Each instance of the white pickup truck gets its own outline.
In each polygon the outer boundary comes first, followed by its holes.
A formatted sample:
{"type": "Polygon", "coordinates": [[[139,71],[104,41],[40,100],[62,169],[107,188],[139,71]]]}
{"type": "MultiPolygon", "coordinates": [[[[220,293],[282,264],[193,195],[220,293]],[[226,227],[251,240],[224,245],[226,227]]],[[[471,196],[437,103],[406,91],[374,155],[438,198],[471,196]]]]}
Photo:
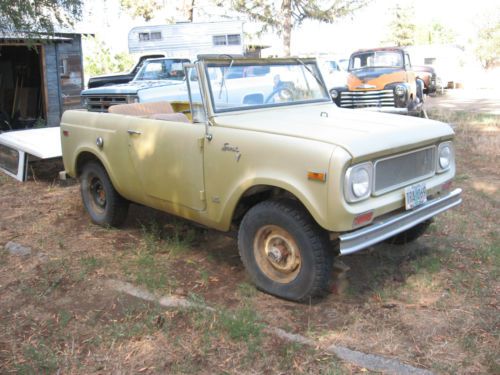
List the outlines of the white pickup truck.
{"type": "Polygon", "coordinates": [[[159,58],[155,59],[149,59],[145,61],[133,80],[125,84],[111,85],[87,89],[81,92],[82,102],[88,111],[99,112],[107,112],[110,106],[119,104],[152,102],[161,100],[166,86],[177,85],[182,85],[185,78],[183,66],[191,61],[188,59],[166,58],[159,58]]]}

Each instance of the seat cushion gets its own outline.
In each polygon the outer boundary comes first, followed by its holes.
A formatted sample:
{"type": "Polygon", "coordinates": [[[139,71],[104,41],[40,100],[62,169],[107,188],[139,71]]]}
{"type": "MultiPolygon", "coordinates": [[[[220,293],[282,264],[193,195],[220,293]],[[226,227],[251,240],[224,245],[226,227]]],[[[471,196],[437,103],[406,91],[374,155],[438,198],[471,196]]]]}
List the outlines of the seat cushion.
{"type": "Polygon", "coordinates": [[[157,114],[150,115],[149,118],[159,120],[169,121],[190,123],[190,121],[187,116],[182,113],[155,113],[157,114]]]}
{"type": "Polygon", "coordinates": [[[128,104],[123,104],[111,106],[108,111],[111,113],[118,114],[134,116],[148,116],[154,114],[162,113],[167,114],[174,112],[172,107],[170,103],[165,101],[161,101],[159,102],[136,103],[128,104]]]}

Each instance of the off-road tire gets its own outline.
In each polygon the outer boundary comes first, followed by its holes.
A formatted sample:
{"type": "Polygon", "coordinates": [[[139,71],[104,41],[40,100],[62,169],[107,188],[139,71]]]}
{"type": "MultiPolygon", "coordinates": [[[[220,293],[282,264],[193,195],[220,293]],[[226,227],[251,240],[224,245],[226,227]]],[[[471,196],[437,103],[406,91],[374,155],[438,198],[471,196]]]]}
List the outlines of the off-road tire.
{"type": "Polygon", "coordinates": [[[429,226],[432,222],[432,219],[423,222],[386,240],[387,243],[398,245],[403,245],[411,242],[415,240],[425,233],[429,226]]]}
{"type": "Polygon", "coordinates": [[[129,202],[122,197],[114,188],[104,167],[98,162],[92,161],[85,164],[80,178],[81,184],[81,194],[83,203],[93,222],[100,225],[117,227],[123,224],[126,219],[128,210],[129,202]]]}
{"type": "Polygon", "coordinates": [[[245,268],[258,289],[273,295],[290,300],[306,302],[315,297],[320,297],[328,293],[328,287],[331,276],[333,261],[333,253],[327,232],[320,228],[310,215],[298,202],[291,200],[268,200],[260,203],[250,209],[244,217],[239,228],[238,239],[239,253],[245,268]],[[272,269],[272,262],[265,257],[259,257],[258,247],[259,235],[266,228],[276,228],[276,230],[282,230],[291,236],[290,240],[295,244],[300,254],[300,265],[296,270],[296,275],[292,280],[282,281],[277,281],[268,276],[269,267],[259,266],[258,256],[261,263],[268,261],[272,269]]]}

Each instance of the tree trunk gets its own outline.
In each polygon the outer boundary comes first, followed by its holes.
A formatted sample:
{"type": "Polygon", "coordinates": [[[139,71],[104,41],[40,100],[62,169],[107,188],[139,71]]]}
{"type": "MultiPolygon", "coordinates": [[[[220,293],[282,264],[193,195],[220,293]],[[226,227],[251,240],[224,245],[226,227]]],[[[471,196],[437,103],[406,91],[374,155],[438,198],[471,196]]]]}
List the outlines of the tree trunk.
{"type": "Polygon", "coordinates": [[[283,0],[282,4],[283,26],[283,38],[284,56],[290,56],[291,41],[292,21],[292,0],[283,0]]]}
{"type": "Polygon", "coordinates": [[[195,2],[197,0],[188,0],[184,2],[184,9],[186,17],[192,24],[193,21],[193,17],[195,2]]]}

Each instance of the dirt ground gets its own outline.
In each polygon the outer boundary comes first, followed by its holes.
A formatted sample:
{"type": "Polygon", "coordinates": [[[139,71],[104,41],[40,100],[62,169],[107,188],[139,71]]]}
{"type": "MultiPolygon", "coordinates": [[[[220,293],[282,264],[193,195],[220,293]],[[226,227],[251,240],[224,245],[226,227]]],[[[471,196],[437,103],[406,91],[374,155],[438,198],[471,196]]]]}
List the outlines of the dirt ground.
{"type": "Polygon", "coordinates": [[[351,269],[344,275],[332,275],[332,293],[324,299],[306,304],[287,302],[259,292],[249,283],[239,258],[235,239],[144,207],[132,206],[125,225],[122,229],[103,228],[91,224],[80,200],[78,185],[61,186],[56,180],[58,166],[47,172],[42,165],[34,165],[34,178],[24,184],[0,175],[0,361],[0,373],[122,374],[143,373],[265,373],[269,374],[310,373],[343,374],[368,372],[321,351],[282,341],[263,333],[263,323],[315,339],[322,346],[335,343],[360,351],[397,358],[405,363],[435,372],[451,374],[500,373],[499,353],[499,284],[500,242],[498,227],[500,174],[499,169],[500,117],[434,109],[428,115],[451,123],[456,130],[457,176],[453,185],[463,187],[464,202],[459,208],[438,217],[425,236],[405,247],[382,244],[340,260],[351,269]],[[127,281],[161,295],[174,294],[217,308],[217,312],[192,309],[167,309],[108,289],[104,282],[111,279],[127,281]],[[32,253],[24,256],[13,255],[3,247],[10,241],[29,247],[32,253]]]}
{"type": "Polygon", "coordinates": [[[447,89],[445,95],[428,96],[425,102],[425,106],[428,110],[437,109],[443,109],[453,111],[463,111],[480,113],[494,115],[500,115],[500,89],[497,87],[493,89],[447,89]]]}

